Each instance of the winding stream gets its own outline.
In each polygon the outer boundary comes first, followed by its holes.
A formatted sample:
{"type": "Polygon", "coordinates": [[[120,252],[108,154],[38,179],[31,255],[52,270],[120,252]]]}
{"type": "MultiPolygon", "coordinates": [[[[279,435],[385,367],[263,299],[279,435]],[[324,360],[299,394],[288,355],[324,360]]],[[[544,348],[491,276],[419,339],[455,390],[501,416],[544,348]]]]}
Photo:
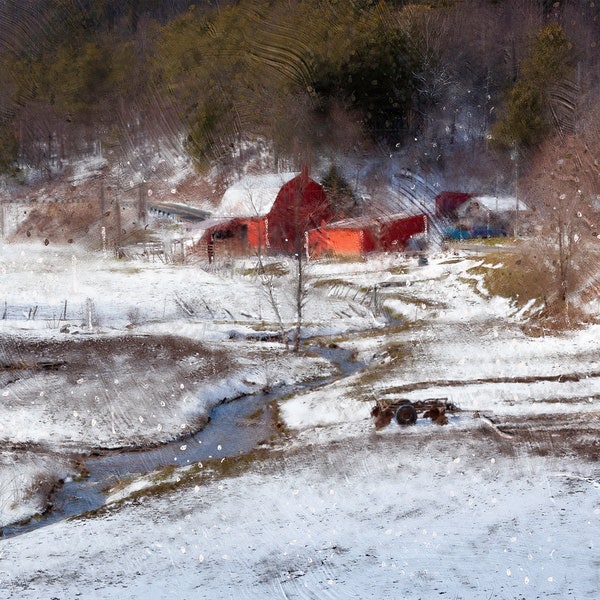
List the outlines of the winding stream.
{"type": "Polygon", "coordinates": [[[339,374],[294,386],[283,386],[269,393],[253,394],[219,405],[211,412],[210,421],[201,431],[178,440],[145,450],[129,451],[117,451],[85,459],[84,463],[89,475],[85,479],[66,481],[53,497],[53,505],[43,516],[22,524],[9,525],[3,528],[2,537],[12,537],[64,519],[96,509],[104,505],[106,498],[106,490],[119,481],[141,475],[169,465],[183,466],[214,458],[230,457],[248,453],[275,431],[275,426],[272,403],[293,391],[327,384],[334,379],[348,376],[362,368],[364,364],[354,361],[350,351],[340,348],[328,348],[315,347],[311,349],[338,366],[339,374]]]}

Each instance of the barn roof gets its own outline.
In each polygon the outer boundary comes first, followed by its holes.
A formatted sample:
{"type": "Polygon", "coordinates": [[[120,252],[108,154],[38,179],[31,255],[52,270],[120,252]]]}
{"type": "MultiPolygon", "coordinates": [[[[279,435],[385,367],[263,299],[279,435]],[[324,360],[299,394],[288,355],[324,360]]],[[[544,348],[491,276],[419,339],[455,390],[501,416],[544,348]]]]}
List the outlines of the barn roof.
{"type": "Polygon", "coordinates": [[[528,209],[527,205],[513,196],[489,196],[483,195],[481,196],[474,196],[461,205],[458,210],[458,214],[463,214],[469,206],[476,202],[482,207],[489,211],[498,213],[515,211],[518,203],[518,211],[527,211],[528,209]]]}
{"type": "Polygon", "coordinates": [[[397,213],[395,214],[387,214],[377,217],[367,216],[353,217],[330,223],[328,223],[322,228],[327,229],[358,229],[379,226],[383,224],[395,222],[401,220],[410,218],[411,215],[404,213],[397,213]]]}
{"type": "Polygon", "coordinates": [[[222,198],[220,205],[213,216],[222,218],[254,218],[267,215],[270,211],[282,186],[299,174],[286,172],[282,173],[245,176],[226,190],[222,198]]]}

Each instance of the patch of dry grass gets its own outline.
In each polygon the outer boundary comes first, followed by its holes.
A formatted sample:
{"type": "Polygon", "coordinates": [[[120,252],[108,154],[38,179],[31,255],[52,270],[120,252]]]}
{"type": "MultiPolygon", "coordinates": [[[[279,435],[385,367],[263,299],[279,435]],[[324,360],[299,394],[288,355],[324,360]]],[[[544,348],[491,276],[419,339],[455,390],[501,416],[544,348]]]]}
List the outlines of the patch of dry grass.
{"type": "Polygon", "coordinates": [[[501,254],[484,255],[485,264],[470,269],[469,273],[483,275],[485,287],[490,294],[509,298],[518,306],[522,306],[531,300],[536,300],[545,303],[552,290],[548,270],[543,261],[535,254],[517,252],[513,253],[506,252],[501,254]]]}
{"type": "Polygon", "coordinates": [[[564,302],[560,299],[558,278],[550,257],[534,244],[530,247],[522,246],[515,251],[484,256],[484,264],[470,269],[469,273],[483,275],[484,285],[490,294],[509,298],[519,309],[533,300],[537,309],[533,312],[523,329],[528,335],[539,336],[545,332],[573,330],[585,324],[589,319],[581,308],[571,302],[564,302]]]}
{"type": "Polygon", "coordinates": [[[323,278],[319,279],[314,279],[312,283],[311,282],[311,287],[316,288],[324,288],[347,287],[352,288],[357,287],[345,280],[337,278],[323,278]]]}
{"type": "Polygon", "coordinates": [[[246,276],[250,276],[254,277],[258,276],[277,277],[288,275],[289,271],[288,267],[283,262],[276,262],[272,263],[268,263],[258,266],[246,269],[243,274],[246,276]]]}

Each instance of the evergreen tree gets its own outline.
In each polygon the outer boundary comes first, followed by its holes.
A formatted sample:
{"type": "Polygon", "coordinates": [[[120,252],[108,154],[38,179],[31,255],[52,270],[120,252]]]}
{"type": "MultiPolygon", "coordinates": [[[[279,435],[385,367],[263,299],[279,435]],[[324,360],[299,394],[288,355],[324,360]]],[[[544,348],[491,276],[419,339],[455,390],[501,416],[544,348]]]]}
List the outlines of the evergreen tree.
{"type": "Polygon", "coordinates": [[[494,131],[494,137],[502,146],[532,147],[542,142],[551,131],[551,91],[553,87],[561,85],[568,76],[574,62],[574,47],[558,23],[550,23],[541,29],[534,39],[528,56],[521,66],[519,78],[508,93],[504,115],[498,122],[494,131]]]}
{"type": "Polygon", "coordinates": [[[332,164],[324,178],[322,179],[321,183],[326,193],[330,203],[338,218],[343,218],[353,216],[358,206],[358,200],[350,184],[344,177],[336,165],[332,164]]]}

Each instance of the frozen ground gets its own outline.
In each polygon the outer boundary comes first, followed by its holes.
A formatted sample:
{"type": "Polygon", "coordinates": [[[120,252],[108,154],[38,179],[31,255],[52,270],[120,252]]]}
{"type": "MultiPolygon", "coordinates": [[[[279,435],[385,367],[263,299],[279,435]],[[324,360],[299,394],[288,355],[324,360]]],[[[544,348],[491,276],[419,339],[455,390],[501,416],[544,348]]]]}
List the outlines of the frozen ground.
{"type": "MultiPolygon", "coordinates": [[[[366,262],[311,265],[312,285],[306,312],[307,333],[351,348],[369,367],[318,389],[302,391],[278,403],[287,433],[262,449],[253,462],[243,457],[151,474],[108,494],[107,509],[0,541],[0,597],[13,598],[573,598],[596,598],[600,582],[600,484],[599,453],[600,329],[596,326],[566,335],[529,338],[520,331],[519,315],[506,300],[488,297],[470,268],[483,262],[476,257],[436,255],[422,268],[412,259],[378,256],[366,262]],[[462,409],[444,428],[422,421],[410,429],[394,424],[376,432],[369,414],[375,398],[399,399],[446,397],[462,409]]],[[[0,247],[0,302],[7,307],[7,318],[0,321],[3,356],[2,387],[0,423],[4,450],[0,481],[4,524],[40,510],[39,478],[52,482],[77,471],[69,462],[73,449],[83,452],[132,444],[143,445],[172,437],[183,424],[193,426],[219,400],[273,385],[307,379],[332,372],[322,358],[289,356],[279,345],[245,339],[277,328],[264,286],[242,262],[208,274],[195,264],[181,266],[119,261],[66,248],[0,247]],[[145,339],[150,346],[167,337],[172,341],[158,353],[155,345],[139,354],[122,341],[145,339]],[[42,368],[33,360],[35,344],[44,348],[44,359],[65,360],[64,368],[42,368]],[[78,344],[108,344],[103,366],[93,352],[77,352],[78,344]]],[[[272,282],[286,325],[293,319],[290,282],[283,275],[272,282]]]]}

